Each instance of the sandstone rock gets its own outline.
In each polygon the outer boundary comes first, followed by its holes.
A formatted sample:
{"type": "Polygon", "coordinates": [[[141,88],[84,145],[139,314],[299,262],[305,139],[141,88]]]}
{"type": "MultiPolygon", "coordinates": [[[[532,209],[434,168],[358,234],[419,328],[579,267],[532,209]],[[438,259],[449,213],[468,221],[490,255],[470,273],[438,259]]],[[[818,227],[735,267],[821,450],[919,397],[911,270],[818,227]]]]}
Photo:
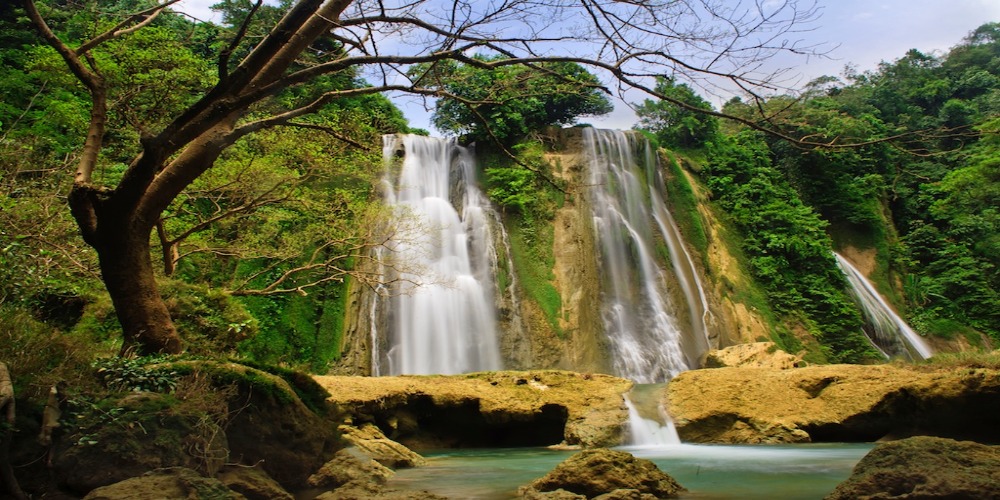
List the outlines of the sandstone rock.
{"type": "Polygon", "coordinates": [[[425,491],[376,490],[354,487],[350,484],[336,490],[323,493],[315,497],[314,500],[449,500],[448,498],[425,491]]]}
{"type": "Polygon", "coordinates": [[[609,446],[620,444],[623,425],[627,418],[622,396],[633,385],[630,381],[605,375],[548,370],[522,372],[507,371],[448,376],[357,377],[319,376],[315,379],[332,394],[330,400],[351,416],[354,422],[375,424],[390,438],[414,449],[437,447],[480,446],[546,446],[564,442],[568,445],[609,446]]]}
{"type": "Polygon", "coordinates": [[[709,368],[734,367],[756,367],[778,369],[787,369],[799,367],[802,363],[801,358],[778,349],[777,345],[772,342],[757,342],[731,346],[723,349],[710,351],[706,356],[704,367],[709,368]]]}
{"type": "Polygon", "coordinates": [[[360,485],[371,491],[375,491],[394,475],[393,471],[373,460],[361,451],[355,448],[346,448],[337,452],[332,460],[323,465],[321,469],[308,478],[309,486],[335,489],[351,483],[356,487],[360,485]]]}
{"type": "Polygon", "coordinates": [[[538,492],[552,492],[563,490],[589,499],[612,493],[617,496],[607,497],[616,499],[641,498],[642,493],[658,498],[674,498],[684,489],[671,477],[657,468],[651,461],[637,458],[626,452],[603,449],[593,449],[577,453],[561,463],[545,476],[519,489],[519,494],[525,499],[538,492]],[[617,490],[636,490],[634,493],[617,490]]]}
{"type": "Polygon", "coordinates": [[[353,446],[384,466],[394,469],[420,466],[426,463],[424,458],[401,444],[387,438],[378,427],[372,424],[364,424],[359,427],[348,425],[339,426],[343,438],[353,446]]]}
{"type": "Polygon", "coordinates": [[[228,466],[216,476],[225,486],[251,500],[293,500],[293,496],[282,488],[278,483],[259,468],[242,466],[228,466]]]}
{"type": "Polygon", "coordinates": [[[563,489],[559,489],[552,491],[543,492],[527,489],[519,492],[521,500],[586,500],[586,496],[570,492],[563,489]]]}
{"type": "Polygon", "coordinates": [[[992,419],[1000,410],[1000,371],[986,368],[923,370],[895,366],[827,365],[785,370],[757,368],[723,368],[688,371],[673,379],[668,387],[669,410],[682,440],[692,442],[757,443],[778,443],[838,441],[874,441],[888,435],[897,437],[926,434],[991,442],[1000,441],[1000,430],[992,419]]]}
{"type": "Polygon", "coordinates": [[[619,489],[610,493],[604,494],[594,498],[594,500],[658,500],[658,497],[648,493],[643,493],[637,490],[631,489],[619,489]]]}
{"type": "Polygon", "coordinates": [[[174,467],[155,470],[140,476],[95,489],[85,496],[84,500],[150,500],[173,499],[200,500],[237,500],[246,498],[230,490],[217,479],[204,477],[193,470],[180,467],[174,467]]]}
{"type": "Polygon", "coordinates": [[[880,443],[857,464],[851,477],[840,485],[825,499],[830,500],[883,499],[982,498],[1000,498],[1000,449],[972,442],[921,436],[893,442],[880,443]]]}

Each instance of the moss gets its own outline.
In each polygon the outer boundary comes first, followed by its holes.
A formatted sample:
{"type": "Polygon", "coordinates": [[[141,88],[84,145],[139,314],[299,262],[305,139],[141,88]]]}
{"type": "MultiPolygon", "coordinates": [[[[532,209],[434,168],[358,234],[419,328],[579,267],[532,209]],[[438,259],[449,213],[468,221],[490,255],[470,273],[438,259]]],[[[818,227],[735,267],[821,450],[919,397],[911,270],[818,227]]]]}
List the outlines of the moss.
{"type": "Polygon", "coordinates": [[[514,264],[518,272],[519,282],[527,298],[537,303],[542,310],[549,325],[558,336],[562,337],[563,333],[559,323],[559,314],[562,307],[561,295],[553,284],[554,276],[552,270],[554,266],[554,257],[552,250],[554,228],[549,224],[526,228],[523,224],[514,224],[509,233],[514,264]]]}
{"type": "Polygon", "coordinates": [[[311,375],[298,371],[286,368],[249,361],[241,361],[242,364],[280,377],[287,382],[298,397],[309,409],[318,414],[325,415],[329,407],[326,402],[330,395],[311,375]]]}
{"type": "MultiPolygon", "coordinates": [[[[563,337],[559,316],[562,309],[562,298],[557,288],[553,285],[555,260],[553,248],[554,230],[552,223],[556,211],[565,201],[565,194],[552,175],[553,170],[561,167],[544,160],[544,145],[536,140],[518,145],[514,148],[520,165],[507,156],[495,151],[485,150],[481,152],[481,164],[487,174],[487,192],[491,199],[503,208],[511,249],[511,256],[519,282],[527,300],[537,303],[544,315],[547,323],[558,336],[563,337]]],[[[503,289],[510,285],[510,271],[502,264],[497,271],[498,284],[503,289]]],[[[507,262],[504,257],[499,262],[507,262]]]]}
{"type": "Polygon", "coordinates": [[[708,236],[698,210],[698,201],[688,178],[681,166],[682,160],[664,149],[661,153],[662,162],[668,174],[665,179],[665,186],[667,198],[666,203],[673,207],[672,213],[677,224],[687,243],[696,249],[697,253],[702,256],[707,255],[708,247],[708,236]]]}

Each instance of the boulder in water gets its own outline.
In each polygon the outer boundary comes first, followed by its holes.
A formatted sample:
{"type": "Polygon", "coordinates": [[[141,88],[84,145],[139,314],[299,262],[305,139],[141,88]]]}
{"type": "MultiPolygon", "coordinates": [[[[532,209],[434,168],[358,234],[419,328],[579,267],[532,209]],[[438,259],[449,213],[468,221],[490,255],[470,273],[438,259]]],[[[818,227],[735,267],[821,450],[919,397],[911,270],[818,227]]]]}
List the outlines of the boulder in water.
{"type": "Polygon", "coordinates": [[[672,498],[686,490],[671,477],[659,469],[651,461],[635,457],[627,452],[598,448],[577,453],[561,463],[545,476],[519,489],[519,494],[524,498],[599,498],[643,498],[643,495],[650,495],[655,498],[672,498]],[[559,489],[580,496],[572,497],[559,493],[559,489]],[[602,496],[608,494],[614,495],[609,497],[602,496]]]}
{"type": "Polygon", "coordinates": [[[872,499],[992,498],[1000,497],[1000,449],[979,443],[924,436],[919,436],[896,441],[877,444],[855,467],[853,474],[829,495],[825,500],[872,499]]]}
{"type": "Polygon", "coordinates": [[[356,486],[361,485],[373,492],[386,483],[388,479],[394,475],[393,471],[373,460],[360,450],[352,447],[343,449],[337,452],[332,460],[328,462],[318,471],[308,478],[308,482],[311,486],[319,488],[323,487],[333,489],[348,485],[356,486]]]}
{"type": "Polygon", "coordinates": [[[339,427],[343,439],[379,463],[392,469],[415,467],[426,464],[424,458],[401,444],[387,438],[378,427],[369,423],[358,427],[343,425],[339,427]]]}

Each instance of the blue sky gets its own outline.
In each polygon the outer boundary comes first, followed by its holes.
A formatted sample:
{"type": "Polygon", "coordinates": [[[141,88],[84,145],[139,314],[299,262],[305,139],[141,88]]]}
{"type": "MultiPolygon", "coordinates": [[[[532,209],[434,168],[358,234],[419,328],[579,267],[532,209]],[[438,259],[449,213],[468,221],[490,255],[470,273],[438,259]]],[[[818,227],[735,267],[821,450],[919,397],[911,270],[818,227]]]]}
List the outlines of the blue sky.
{"type": "MultiPolygon", "coordinates": [[[[794,72],[801,75],[799,79],[803,84],[818,76],[829,75],[838,76],[846,64],[852,64],[860,71],[875,69],[879,61],[891,61],[900,57],[912,47],[926,53],[944,52],[961,41],[970,31],[987,22],[1000,21],[1000,0],[817,0],[822,15],[814,24],[812,30],[801,34],[803,40],[813,43],[825,43],[831,50],[828,58],[817,58],[775,61],[778,66],[794,67],[794,72]]],[[[615,112],[605,117],[584,120],[600,127],[626,129],[634,125],[635,117],[623,103],[617,103],[615,112]]],[[[429,113],[413,100],[397,99],[413,126],[429,128],[429,113]]],[[[208,7],[217,0],[181,0],[180,9],[205,20],[210,14],[208,7]]]]}

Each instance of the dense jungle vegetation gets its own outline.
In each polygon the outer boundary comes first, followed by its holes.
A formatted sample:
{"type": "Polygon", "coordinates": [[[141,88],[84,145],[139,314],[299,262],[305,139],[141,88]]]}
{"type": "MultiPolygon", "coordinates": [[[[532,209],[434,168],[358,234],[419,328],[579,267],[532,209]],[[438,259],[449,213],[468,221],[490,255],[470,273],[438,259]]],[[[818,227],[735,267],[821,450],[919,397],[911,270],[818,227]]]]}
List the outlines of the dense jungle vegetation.
{"type": "MultiPolygon", "coordinates": [[[[689,107],[662,100],[641,102],[638,128],[685,160],[725,216],[759,288],[755,306],[816,335],[822,346],[815,360],[865,362],[878,357],[860,334],[861,317],[848,297],[830,251],[848,245],[878,249],[878,284],[921,333],[948,339],[960,336],[978,347],[1000,339],[1000,24],[989,22],[941,56],[912,51],[873,70],[814,80],[800,95],[776,95],[759,102],[734,98],[719,110],[744,122],[724,121],[696,111],[712,109],[689,85],[662,78],[656,91],[689,107]],[[892,138],[839,147],[839,138],[892,138]],[[807,141],[791,142],[762,128],[807,141]]],[[[383,94],[363,91],[370,85],[350,69],[322,75],[252,105],[246,119],[273,116],[331,88],[358,91],[325,103],[319,111],[286,127],[264,129],[236,140],[162,212],[149,247],[160,263],[156,280],[188,353],[236,356],[324,372],[337,357],[348,283],[366,276],[356,270],[376,241],[376,221],[384,217],[375,190],[382,168],[380,134],[412,131],[401,113],[383,94]]],[[[0,5],[0,312],[0,360],[10,360],[16,370],[56,381],[64,368],[87,365],[97,356],[121,349],[121,326],[101,278],[98,256],[84,240],[66,202],[92,106],[88,93],[15,5],[0,5]]],[[[488,191],[514,221],[524,261],[544,265],[545,222],[562,195],[547,176],[531,132],[545,126],[573,124],[580,116],[608,112],[595,77],[574,63],[528,70],[511,65],[492,72],[456,62],[423,70],[429,87],[454,98],[440,100],[433,123],[443,130],[497,146],[483,168],[488,191]],[[504,102],[504,106],[468,106],[470,102],[504,102]],[[510,146],[520,163],[501,153],[510,146]]],[[[96,46],[89,54],[109,88],[108,127],[91,182],[101,194],[118,185],[139,154],[140,137],[163,126],[216,84],[219,53],[237,61],[248,48],[233,44],[233,30],[166,13],[141,30],[96,46]]],[[[141,2],[102,2],[100,12],[61,0],[37,2],[52,30],[77,44],[106,28],[96,20],[132,13],[141,2]]],[[[241,26],[251,38],[261,36],[284,10],[264,4],[252,18],[250,2],[222,1],[225,26],[241,26]]],[[[526,282],[538,302],[559,305],[545,287],[546,270],[527,267],[526,282]]],[[[802,340],[785,328],[777,339],[788,350],[800,349],[802,340]]],[[[340,51],[335,40],[326,40],[325,51],[340,51]]]]}

